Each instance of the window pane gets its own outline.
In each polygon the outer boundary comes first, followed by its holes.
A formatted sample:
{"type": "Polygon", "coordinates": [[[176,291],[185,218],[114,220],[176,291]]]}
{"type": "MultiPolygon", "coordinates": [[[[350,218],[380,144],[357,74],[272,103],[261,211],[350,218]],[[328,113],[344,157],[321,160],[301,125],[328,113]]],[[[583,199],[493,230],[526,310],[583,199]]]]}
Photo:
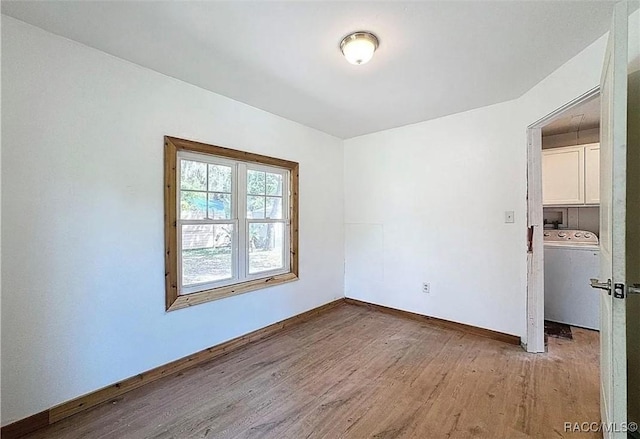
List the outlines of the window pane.
{"type": "Polygon", "coordinates": [[[247,196],[247,218],[252,219],[261,219],[265,218],[265,197],[259,196],[247,196]]]}
{"type": "Polygon", "coordinates": [[[180,216],[181,219],[205,219],[207,212],[206,192],[201,192],[181,191],[180,216]]]}
{"type": "Polygon", "coordinates": [[[231,219],[231,194],[208,193],[208,218],[213,219],[231,219]]]}
{"type": "Polygon", "coordinates": [[[231,167],[220,165],[208,164],[209,178],[209,191],[220,192],[231,192],[231,167]]]}
{"type": "Polygon", "coordinates": [[[266,195],[275,195],[282,196],[282,175],[280,174],[266,173],[266,195]]]}
{"type": "Polygon", "coordinates": [[[204,190],[206,191],[207,171],[207,165],[204,163],[187,160],[181,160],[181,189],[204,190]]]}
{"type": "Polygon", "coordinates": [[[219,224],[217,225],[182,225],[182,285],[187,286],[201,283],[217,281],[232,278],[233,274],[232,265],[232,250],[233,224],[219,224]]]}
{"type": "Polygon", "coordinates": [[[282,198],[270,197],[266,197],[266,218],[275,219],[283,219],[282,212],[282,198]]]}
{"type": "Polygon", "coordinates": [[[249,273],[253,274],[260,272],[280,269],[284,267],[283,251],[284,239],[284,225],[281,223],[249,223],[249,273]]]}
{"type": "Polygon", "coordinates": [[[266,191],[265,186],[265,173],[260,171],[248,170],[247,173],[247,192],[250,194],[264,195],[266,191]]]}

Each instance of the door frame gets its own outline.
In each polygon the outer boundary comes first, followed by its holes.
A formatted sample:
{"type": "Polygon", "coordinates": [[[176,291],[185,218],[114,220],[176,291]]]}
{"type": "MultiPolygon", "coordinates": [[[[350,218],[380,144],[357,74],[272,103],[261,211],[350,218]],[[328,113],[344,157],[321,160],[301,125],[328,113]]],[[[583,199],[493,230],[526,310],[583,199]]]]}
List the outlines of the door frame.
{"type": "Polygon", "coordinates": [[[527,352],[534,353],[545,353],[544,332],[544,266],[543,227],[542,172],[542,127],[560,118],[565,111],[599,96],[601,87],[597,85],[585,93],[560,107],[538,120],[527,126],[527,226],[528,230],[527,261],[527,343],[524,347],[527,352]]]}

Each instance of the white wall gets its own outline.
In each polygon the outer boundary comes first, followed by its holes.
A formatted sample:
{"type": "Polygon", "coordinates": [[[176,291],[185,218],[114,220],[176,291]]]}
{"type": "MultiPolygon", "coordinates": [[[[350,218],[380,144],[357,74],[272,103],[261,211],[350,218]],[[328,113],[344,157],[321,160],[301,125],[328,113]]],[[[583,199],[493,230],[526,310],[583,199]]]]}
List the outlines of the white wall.
{"type": "Polygon", "coordinates": [[[590,231],[599,236],[599,216],[600,212],[599,207],[570,207],[568,210],[568,228],[573,229],[590,231]]]}
{"type": "Polygon", "coordinates": [[[518,99],[511,101],[409,126],[345,140],[346,296],[516,335],[526,341],[526,127],[559,107],[598,85],[607,37],[602,37],[518,99]],[[515,210],[515,224],[504,224],[504,213],[515,210]],[[423,280],[430,282],[432,291],[428,296],[420,291],[423,280]]]}
{"type": "Polygon", "coordinates": [[[343,148],[339,139],[132,64],[3,16],[2,27],[2,148],[2,421],[3,425],[117,381],[299,313],[343,296],[343,148]],[[300,161],[300,281],[168,313],[164,311],[163,213],[163,138],[164,134],[300,161]]]}
{"type": "Polygon", "coordinates": [[[519,137],[517,130],[502,123],[515,112],[514,102],[508,102],[481,109],[345,141],[346,269],[346,296],[455,321],[520,335],[525,302],[513,289],[523,284],[525,272],[518,254],[526,252],[523,230],[524,190],[524,149],[515,147],[511,139],[519,137]],[[516,211],[516,224],[504,224],[504,213],[508,210],[516,211]],[[422,281],[431,282],[431,293],[427,295],[421,292],[422,281]],[[366,264],[360,261],[365,254],[374,261],[366,264]]]}
{"type": "Polygon", "coordinates": [[[545,136],[542,137],[542,149],[557,148],[557,147],[572,146],[593,143],[597,143],[600,141],[599,134],[600,136],[599,128],[593,128],[591,129],[583,130],[553,135],[545,136]]]}

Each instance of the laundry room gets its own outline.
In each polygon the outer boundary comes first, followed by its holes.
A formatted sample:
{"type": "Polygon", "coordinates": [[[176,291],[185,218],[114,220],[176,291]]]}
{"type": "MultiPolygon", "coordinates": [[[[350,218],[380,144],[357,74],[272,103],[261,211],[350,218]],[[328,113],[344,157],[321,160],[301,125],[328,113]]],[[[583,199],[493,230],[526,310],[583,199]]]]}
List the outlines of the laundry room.
{"type": "Polygon", "coordinates": [[[599,273],[600,199],[600,98],[597,94],[590,99],[569,108],[553,121],[542,128],[542,176],[544,263],[544,291],[545,335],[570,340],[577,336],[598,339],[600,303],[598,291],[590,287],[590,279],[597,278],[599,273]]]}

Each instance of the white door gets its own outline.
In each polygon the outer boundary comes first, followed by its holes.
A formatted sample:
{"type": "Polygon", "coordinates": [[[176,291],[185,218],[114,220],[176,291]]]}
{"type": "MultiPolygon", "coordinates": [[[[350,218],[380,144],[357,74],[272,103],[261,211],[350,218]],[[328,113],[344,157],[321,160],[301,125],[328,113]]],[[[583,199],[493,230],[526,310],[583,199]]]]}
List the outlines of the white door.
{"type": "Polygon", "coordinates": [[[626,164],[627,106],[627,29],[628,17],[626,1],[615,5],[613,17],[601,80],[600,205],[600,253],[601,257],[600,282],[593,286],[601,288],[610,283],[610,288],[601,290],[601,416],[605,427],[603,433],[605,438],[626,439],[626,432],[622,431],[627,421],[626,306],[626,281],[625,276],[626,254],[625,250],[626,228],[626,164]]]}

